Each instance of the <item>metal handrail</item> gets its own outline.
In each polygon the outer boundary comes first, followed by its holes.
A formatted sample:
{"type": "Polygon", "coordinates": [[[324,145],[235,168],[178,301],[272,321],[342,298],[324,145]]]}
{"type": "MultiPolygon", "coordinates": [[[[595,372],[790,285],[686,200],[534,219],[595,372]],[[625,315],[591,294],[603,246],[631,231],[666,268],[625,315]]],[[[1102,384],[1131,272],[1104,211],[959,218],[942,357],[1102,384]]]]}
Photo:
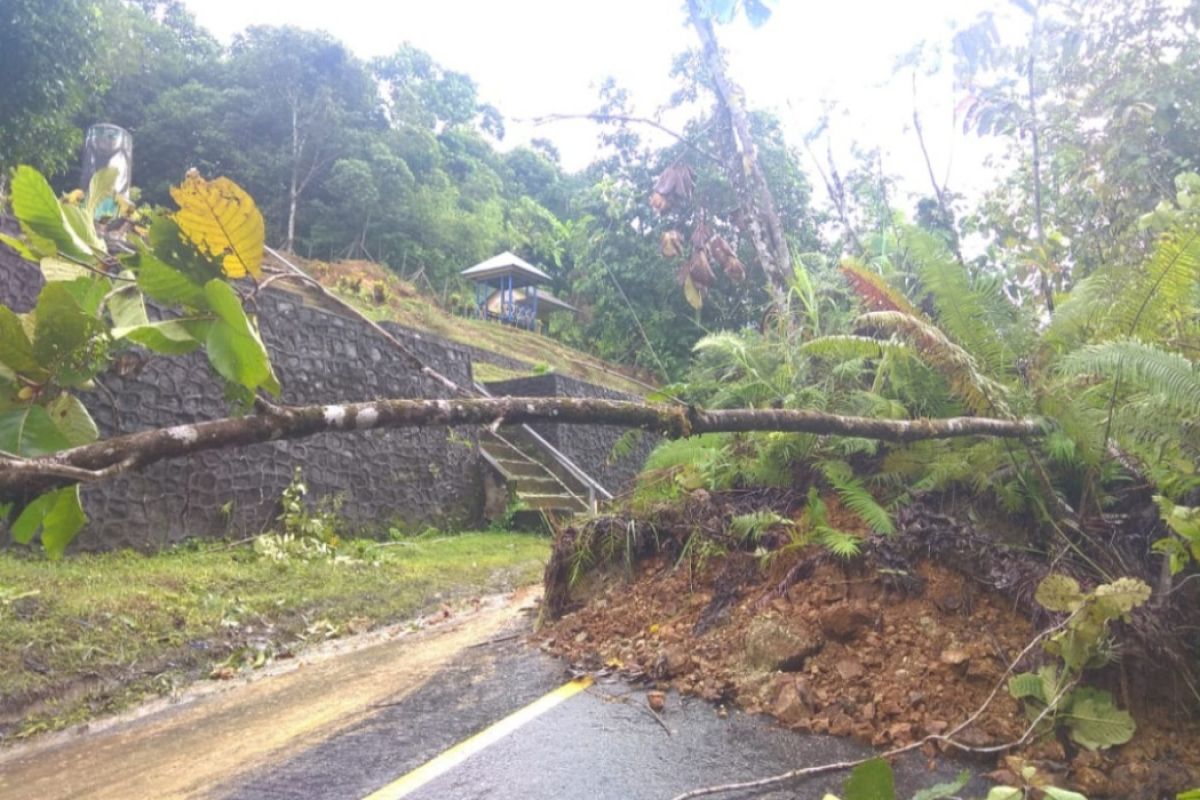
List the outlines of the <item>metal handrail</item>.
{"type": "MultiPolygon", "coordinates": [[[[588,489],[588,507],[594,510],[597,502],[596,495],[605,500],[612,500],[613,496],[596,481],[527,424],[522,423],[520,427],[532,438],[539,447],[543,449],[557,462],[588,489]]],[[[489,398],[495,397],[480,382],[474,382],[474,388],[483,396],[489,398]]]]}

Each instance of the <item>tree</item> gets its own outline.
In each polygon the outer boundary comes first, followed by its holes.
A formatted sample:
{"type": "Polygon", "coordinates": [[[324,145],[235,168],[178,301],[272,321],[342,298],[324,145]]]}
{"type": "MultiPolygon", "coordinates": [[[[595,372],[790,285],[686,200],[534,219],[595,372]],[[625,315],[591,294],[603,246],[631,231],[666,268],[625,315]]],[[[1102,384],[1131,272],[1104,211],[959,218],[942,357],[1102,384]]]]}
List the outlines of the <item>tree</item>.
{"type": "Polygon", "coordinates": [[[19,163],[33,164],[50,173],[58,173],[76,165],[82,136],[75,119],[79,111],[88,105],[91,94],[103,88],[110,68],[109,15],[120,12],[117,4],[103,0],[0,0],[0,88],[0,196],[7,180],[9,171],[19,163]]]}
{"type": "MultiPolygon", "coordinates": [[[[251,197],[229,179],[206,180],[193,171],[171,194],[180,210],[150,216],[146,238],[136,238],[129,254],[114,256],[90,212],[112,192],[112,171],[99,173],[82,208],[56,198],[42,174],[22,166],[14,177],[14,208],[27,241],[6,240],[28,258],[40,260],[46,281],[32,313],[23,318],[0,306],[0,496],[4,518],[17,506],[11,534],[22,543],[39,534],[46,550],[59,555],[86,522],[77,485],[82,481],[100,480],[168,458],[204,450],[328,432],[362,430],[380,426],[519,423],[553,419],[561,423],[606,423],[645,428],[676,436],[719,430],[797,430],[904,440],[984,434],[1023,437],[1039,434],[1037,422],[975,419],[901,421],[857,419],[807,411],[735,410],[708,412],[690,407],[593,400],[549,399],[382,400],[371,403],[287,408],[273,404],[281,389],[253,317],[246,312],[235,280],[261,278],[265,224],[251,197]],[[202,348],[235,408],[258,410],[256,414],[98,440],[98,430],[76,392],[107,367],[122,344],[136,344],[163,355],[180,355],[202,348]],[[145,299],[155,300],[168,314],[151,321],[145,299]]],[[[404,351],[414,365],[460,394],[471,394],[423,365],[414,354],[404,351]]]]}
{"type": "Polygon", "coordinates": [[[1200,64],[1196,5],[1147,0],[1128,3],[1046,0],[1019,5],[1029,26],[1029,37],[1015,45],[1003,42],[990,15],[957,33],[954,41],[969,130],[1008,141],[1013,165],[967,225],[1011,246],[991,250],[993,261],[1007,252],[1006,260],[995,265],[1005,270],[1015,285],[1035,283],[1047,307],[1051,297],[1106,264],[1139,262],[1147,256],[1153,240],[1139,226],[1139,218],[1172,193],[1176,174],[1200,168],[1198,89],[1193,77],[1200,64]]]}
{"type": "Polygon", "coordinates": [[[343,45],[327,35],[290,28],[252,27],[234,41],[228,67],[231,84],[246,91],[248,104],[235,109],[244,140],[248,143],[265,140],[276,146],[262,154],[269,157],[259,169],[266,184],[282,185],[285,193],[283,250],[291,252],[296,242],[301,199],[344,151],[346,134],[350,130],[382,125],[374,99],[375,88],[364,64],[355,59],[343,45]]]}

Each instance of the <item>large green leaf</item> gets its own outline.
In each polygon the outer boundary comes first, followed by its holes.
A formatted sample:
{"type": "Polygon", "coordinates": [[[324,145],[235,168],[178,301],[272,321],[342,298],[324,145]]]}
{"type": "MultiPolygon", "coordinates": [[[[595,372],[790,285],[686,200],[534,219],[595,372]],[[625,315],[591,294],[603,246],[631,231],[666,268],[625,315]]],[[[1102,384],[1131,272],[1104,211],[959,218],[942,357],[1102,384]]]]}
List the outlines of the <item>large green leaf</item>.
{"type": "Polygon", "coordinates": [[[48,256],[40,259],[40,268],[45,282],[72,281],[82,277],[87,277],[92,274],[84,267],[76,263],[53,256],[48,256]]]}
{"type": "Polygon", "coordinates": [[[35,310],[36,325],[33,343],[33,353],[39,364],[48,370],[61,385],[75,386],[90,380],[103,365],[96,353],[100,341],[93,341],[101,332],[103,327],[97,318],[86,313],[66,283],[51,283],[42,288],[35,310]]]}
{"type": "Polygon", "coordinates": [[[99,439],[99,432],[95,422],[81,401],[74,395],[65,392],[46,405],[46,410],[51,419],[72,447],[91,443],[99,439]]]}
{"type": "Polygon", "coordinates": [[[126,283],[122,287],[108,295],[107,306],[114,328],[128,328],[148,324],[149,320],[142,293],[136,286],[126,283]]]}
{"type": "Polygon", "coordinates": [[[38,257],[25,243],[14,237],[0,232],[0,243],[10,248],[27,261],[36,262],[38,257]]]}
{"type": "Polygon", "coordinates": [[[236,291],[221,279],[214,279],[205,285],[205,296],[209,306],[218,316],[210,328],[206,342],[208,356],[215,369],[227,380],[252,390],[261,386],[274,393],[278,393],[278,385],[271,370],[268,352],[252,323],[246,315],[236,291]]]}
{"type": "Polygon", "coordinates": [[[1024,796],[1024,791],[1019,788],[1008,786],[998,786],[990,789],[989,793],[985,800],[1023,800],[1024,796]]]}
{"type": "Polygon", "coordinates": [[[107,253],[107,246],[96,230],[94,220],[83,207],[75,205],[62,205],[61,210],[66,221],[71,230],[79,240],[85,243],[91,251],[103,254],[107,253]]]}
{"type": "Polygon", "coordinates": [[[152,351],[168,355],[182,355],[193,351],[198,348],[206,337],[210,324],[209,320],[173,319],[111,329],[111,334],[114,339],[127,339],[152,351]],[[196,324],[203,324],[203,339],[197,339],[193,334],[192,328],[196,324]]]}
{"type": "Polygon", "coordinates": [[[1097,610],[1104,619],[1127,619],[1132,610],[1148,601],[1152,591],[1149,585],[1137,578],[1123,577],[1112,582],[1098,586],[1093,593],[1097,610]]]}
{"type": "Polygon", "coordinates": [[[15,541],[25,544],[29,543],[40,529],[43,548],[51,558],[59,558],[88,520],[82,508],[78,485],[53,491],[42,495],[29,504],[12,524],[11,532],[15,541]]]}
{"type": "Polygon", "coordinates": [[[913,795],[912,800],[942,800],[956,795],[969,783],[971,775],[969,771],[963,769],[953,781],[940,783],[919,791],[913,795]]]}
{"type": "Polygon", "coordinates": [[[1042,789],[1045,795],[1048,800],[1089,800],[1086,796],[1082,794],[1057,787],[1047,786],[1042,789]]]}
{"type": "Polygon", "coordinates": [[[1042,679],[1038,674],[1026,672],[1015,675],[1009,679],[1008,688],[1011,695],[1017,700],[1034,699],[1043,704],[1047,702],[1042,679]]]}
{"type": "MultiPolygon", "coordinates": [[[[95,260],[91,249],[85,241],[80,238],[67,222],[62,207],[46,179],[35,169],[22,165],[15,170],[11,185],[11,200],[13,211],[28,237],[37,244],[52,243],[54,249],[68,257],[91,263],[95,260]]],[[[42,253],[42,255],[52,255],[55,253],[42,253]]]]}
{"type": "Polygon", "coordinates": [[[32,376],[41,376],[45,374],[33,352],[33,347],[20,318],[8,307],[0,305],[0,362],[13,371],[32,376]]]}
{"type": "Polygon", "coordinates": [[[1102,749],[1128,742],[1134,734],[1136,726],[1132,716],[1127,712],[1116,708],[1110,693],[1088,687],[1081,687],[1072,692],[1068,707],[1062,715],[1062,719],[1069,729],[1071,737],[1077,743],[1089,749],[1102,749]]]}
{"type": "Polygon", "coordinates": [[[92,177],[87,191],[85,209],[89,218],[94,220],[98,209],[105,200],[113,196],[119,172],[115,167],[107,167],[95,172],[92,177]]]}
{"type": "Polygon", "coordinates": [[[180,305],[192,308],[205,308],[203,285],[195,281],[192,277],[160,260],[155,254],[143,248],[131,264],[136,272],[138,285],[147,296],[166,305],[180,305]]]}
{"type": "Polygon", "coordinates": [[[0,412],[0,451],[28,458],[49,454],[70,447],[70,442],[54,422],[42,406],[31,405],[0,412]]]}
{"type": "Polygon", "coordinates": [[[843,785],[844,800],[895,800],[894,776],[890,765],[885,759],[873,759],[856,767],[843,785]]]}
{"type": "Polygon", "coordinates": [[[84,314],[98,321],[100,309],[106,297],[113,287],[111,280],[90,273],[86,276],[60,282],[76,301],[84,314]]]}

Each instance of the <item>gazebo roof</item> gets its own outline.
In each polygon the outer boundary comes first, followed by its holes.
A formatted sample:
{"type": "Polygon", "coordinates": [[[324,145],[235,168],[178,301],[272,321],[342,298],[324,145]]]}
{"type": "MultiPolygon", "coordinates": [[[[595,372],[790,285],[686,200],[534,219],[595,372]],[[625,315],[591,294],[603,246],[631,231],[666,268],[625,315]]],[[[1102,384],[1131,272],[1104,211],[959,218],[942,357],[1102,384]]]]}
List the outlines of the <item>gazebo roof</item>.
{"type": "Polygon", "coordinates": [[[463,277],[476,282],[485,282],[493,278],[512,276],[514,287],[528,286],[551,281],[550,276],[512,253],[507,251],[460,272],[463,277]]]}

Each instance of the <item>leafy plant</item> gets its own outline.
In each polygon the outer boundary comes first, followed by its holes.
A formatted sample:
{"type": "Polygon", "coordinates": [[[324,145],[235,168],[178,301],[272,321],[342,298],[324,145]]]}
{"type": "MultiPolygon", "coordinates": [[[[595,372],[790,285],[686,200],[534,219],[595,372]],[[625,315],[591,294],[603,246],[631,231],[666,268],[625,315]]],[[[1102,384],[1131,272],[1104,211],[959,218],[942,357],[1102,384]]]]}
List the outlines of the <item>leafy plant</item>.
{"type": "Polygon", "coordinates": [[[1018,757],[1009,756],[1005,761],[1009,771],[1019,779],[1020,786],[1004,785],[994,786],[989,791],[986,800],[1024,800],[1028,798],[1041,797],[1047,800],[1088,800],[1082,794],[1054,786],[1048,777],[1032,764],[1028,764],[1018,757]]]}
{"type": "MultiPolygon", "coordinates": [[[[827,793],[822,800],[897,800],[893,770],[885,759],[872,759],[856,767],[844,782],[841,798],[827,793]]],[[[954,796],[966,786],[970,779],[970,774],[964,770],[952,781],[937,784],[917,792],[912,796],[912,800],[940,800],[954,796]]]]}
{"type": "MultiPolygon", "coordinates": [[[[14,171],[11,187],[12,208],[23,233],[20,241],[5,236],[3,242],[40,267],[45,283],[31,312],[22,315],[0,305],[0,454],[10,458],[34,458],[96,441],[100,431],[75,392],[89,388],[119,350],[134,344],[170,356],[203,348],[214,371],[225,381],[228,396],[237,407],[248,407],[259,389],[278,395],[279,387],[254,320],[244,310],[240,295],[226,279],[260,275],[263,252],[263,221],[251,197],[226,178],[207,182],[193,171],[172,193],[180,207],[176,213],[151,215],[145,228],[134,210],[119,204],[123,218],[97,223],[97,208],[113,194],[114,170],[97,171],[84,197],[56,198],[44,176],[28,165],[14,171]],[[110,254],[106,235],[134,224],[130,253],[110,254]],[[150,320],[145,299],[158,302],[166,312],[161,319],[150,320]]],[[[33,497],[18,509],[10,528],[15,541],[26,544],[39,536],[46,553],[57,558],[87,522],[76,486],[33,497]]]]}
{"type": "Polygon", "coordinates": [[[1108,629],[1109,622],[1118,619],[1128,620],[1130,612],[1150,599],[1150,588],[1143,581],[1124,577],[1084,593],[1075,579],[1059,574],[1050,574],[1039,585],[1035,598],[1046,610],[1070,614],[1065,626],[1044,644],[1046,651],[1059,659],[1060,664],[1047,664],[1034,673],[1021,673],[1010,678],[1008,688],[1013,697],[1023,701],[1030,718],[1046,720],[1048,726],[1064,725],[1075,742],[1089,749],[1102,749],[1129,741],[1135,730],[1134,720],[1127,712],[1117,709],[1110,692],[1078,685],[1085,670],[1102,666],[1113,658],[1108,629]]]}

